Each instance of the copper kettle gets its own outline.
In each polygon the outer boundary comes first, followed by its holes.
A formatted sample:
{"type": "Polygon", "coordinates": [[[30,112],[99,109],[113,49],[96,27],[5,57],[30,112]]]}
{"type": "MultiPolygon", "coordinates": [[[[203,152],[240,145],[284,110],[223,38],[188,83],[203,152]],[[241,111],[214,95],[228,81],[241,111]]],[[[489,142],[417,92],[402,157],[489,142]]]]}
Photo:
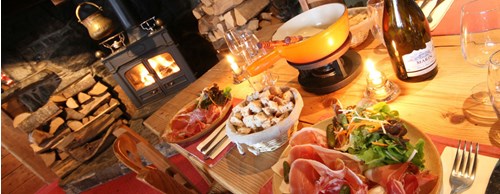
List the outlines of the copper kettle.
{"type": "Polygon", "coordinates": [[[102,7],[99,6],[91,2],[81,2],[77,7],[75,12],[77,19],[78,17],[78,22],[82,23],[87,29],[89,34],[91,38],[95,40],[99,40],[104,38],[108,36],[114,32],[114,26],[111,19],[107,18],[102,15],[102,7]],[[82,21],[79,15],[79,13],[81,6],[85,5],[86,4],[96,7],[99,11],[97,11],[93,13],[87,17],[82,21]]]}

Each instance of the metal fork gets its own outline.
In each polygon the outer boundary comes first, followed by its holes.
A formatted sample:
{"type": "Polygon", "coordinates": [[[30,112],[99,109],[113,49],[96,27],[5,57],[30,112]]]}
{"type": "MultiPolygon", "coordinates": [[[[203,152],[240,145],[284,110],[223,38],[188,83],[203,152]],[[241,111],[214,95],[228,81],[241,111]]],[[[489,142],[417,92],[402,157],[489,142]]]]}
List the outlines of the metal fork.
{"type": "Polygon", "coordinates": [[[437,0],[437,1],[435,5],[427,17],[428,22],[431,23],[433,20],[432,16],[434,11],[435,11],[438,6],[446,0],[437,0]]]}
{"type": "Polygon", "coordinates": [[[475,148],[474,159],[471,163],[471,155],[473,148],[472,142],[469,143],[469,147],[468,156],[465,162],[466,148],[467,143],[468,142],[464,141],[463,148],[460,155],[461,140],[459,140],[456,154],[452,169],[450,180],[449,179],[452,189],[451,193],[453,194],[462,192],[468,189],[473,183],[475,179],[477,163],[477,157],[479,149],[478,143],[476,143],[475,148]],[[472,165],[472,170],[470,169],[472,165]]]}

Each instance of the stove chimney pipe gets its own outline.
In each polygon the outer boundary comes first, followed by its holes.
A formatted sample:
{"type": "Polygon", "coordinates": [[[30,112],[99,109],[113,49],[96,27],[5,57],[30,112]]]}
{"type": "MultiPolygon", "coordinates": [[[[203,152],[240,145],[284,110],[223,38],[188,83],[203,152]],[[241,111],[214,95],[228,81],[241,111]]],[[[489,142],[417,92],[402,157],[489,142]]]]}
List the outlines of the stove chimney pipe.
{"type": "Polygon", "coordinates": [[[137,24],[137,22],[133,16],[130,11],[127,7],[122,1],[123,0],[109,0],[109,2],[110,4],[124,28],[126,30],[128,30],[133,27],[137,24]]]}

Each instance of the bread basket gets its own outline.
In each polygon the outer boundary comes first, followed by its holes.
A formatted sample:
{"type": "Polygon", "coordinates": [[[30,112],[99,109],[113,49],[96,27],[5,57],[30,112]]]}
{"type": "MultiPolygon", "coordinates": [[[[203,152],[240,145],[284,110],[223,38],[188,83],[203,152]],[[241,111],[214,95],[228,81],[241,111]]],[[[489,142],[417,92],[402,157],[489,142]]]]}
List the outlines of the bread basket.
{"type": "MultiPolygon", "coordinates": [[[[289,87],[279,87],[283,90],[289,89],[293,95],[294,104],[293,108],[287,117],[282,120],[274,125],[261,131],[248,134],[242,134],[238,132],[235,126],[231,123],[229,118],[226,122],[226,132],[228,137],[237,147],[240,154],[245,154],[245,148],[254,155],[258,155],[263,152],[268,152],[276,150],[288,141],[288,130],[298,121],[301,111],[303,107],[303,101],[301,96],[297,89],[289,87]]],[[[234,115],[234,111],[232,111],[230,117],[234,115]]],[[[244,103],[244,101],[240,103],[244,103]]]]}

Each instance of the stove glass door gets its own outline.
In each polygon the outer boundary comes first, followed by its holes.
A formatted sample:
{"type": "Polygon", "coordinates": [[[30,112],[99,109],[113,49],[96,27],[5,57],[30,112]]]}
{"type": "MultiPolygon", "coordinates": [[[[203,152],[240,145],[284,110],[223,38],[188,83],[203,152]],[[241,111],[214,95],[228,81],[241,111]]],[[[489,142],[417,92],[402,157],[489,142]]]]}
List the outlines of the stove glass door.
{"type": "Polygon", "coordinates": [[[129,70],[125,72],[125,77],[134,88],[136,91],[155,83],[154,75],[152,74],[148,71],[143,63],[139,63],[129,70]]]}
{"type": "Polygon", "coordinates": [[[175,73],[180,71],[180,68],[170,53],[163,53],[147,59],[147,61],[152,68],[160,79],[163,79],[168,76],[175,73]]]}

